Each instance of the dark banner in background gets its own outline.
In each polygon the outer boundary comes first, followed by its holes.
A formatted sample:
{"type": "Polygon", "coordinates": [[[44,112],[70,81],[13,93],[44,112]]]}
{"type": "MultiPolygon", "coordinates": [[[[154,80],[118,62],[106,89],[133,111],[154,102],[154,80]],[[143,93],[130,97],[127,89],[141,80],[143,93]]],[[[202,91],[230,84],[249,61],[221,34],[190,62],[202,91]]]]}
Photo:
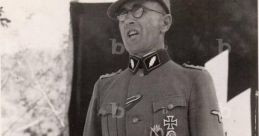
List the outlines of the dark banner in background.
{"type": "MultiPolygon", "coordinates": [[[[230,100],[248,88],[252,88],[252,94],[254,94],[258,87],[258,80],[257,39],[257,0],[251,0],[242,1],[232,0],[184,0],[178,1],[172,1],[172,14],[175,22],[166,36],[166,42],[171,58],[179,64],[186,63],[203,66],[206,62],[217,55],[225,49],[230,49],[229,60],[228,93],[228,100],[230,100]]],[[[102,74],[114,72],[127,67],[128,55],[124,48],[121,40],[117,22],[110,21],[105,13],[110,4],[106,3],[90,4],[76,3],[72,3],[70,8],[71,14],[73,35],[74,47],[74,64],[73,83],[71,100],[69,112],[70,136],[78,136],[82,135],[85,118],[92,92],[94,83],[102,74]]],[[[251,95],[252,117],[252,121],[259,119],[254,116],[258,114],[255,109],[257,104],[255,95],[251,95]]],[[[252,122],[252,126],[256,126],[255,122],[252,122]]],[[[254,135],[256,133],[254,129],[253,131],[254,135]]]]}

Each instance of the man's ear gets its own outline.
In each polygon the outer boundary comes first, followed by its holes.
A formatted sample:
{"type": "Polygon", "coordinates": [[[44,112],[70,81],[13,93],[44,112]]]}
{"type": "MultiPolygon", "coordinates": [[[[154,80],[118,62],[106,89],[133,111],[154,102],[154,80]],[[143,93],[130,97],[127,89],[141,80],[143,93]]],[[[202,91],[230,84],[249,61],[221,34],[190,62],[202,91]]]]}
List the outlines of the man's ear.
{"type": "Polygon", "coordinates": [[[165,32],[164,33],[168,31],[170,28],[172,24],[172,18],[171,14],[167,14],[163,16],[162,19],[161,32],[165,32]]]}

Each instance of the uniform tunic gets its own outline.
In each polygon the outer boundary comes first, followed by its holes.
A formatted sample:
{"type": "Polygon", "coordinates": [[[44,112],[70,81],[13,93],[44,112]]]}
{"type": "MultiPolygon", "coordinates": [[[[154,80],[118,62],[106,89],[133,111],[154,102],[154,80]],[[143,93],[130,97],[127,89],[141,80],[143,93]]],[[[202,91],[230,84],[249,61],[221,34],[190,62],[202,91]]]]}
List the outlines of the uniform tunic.
{"type": "Polygon", "coordinates": [[[101,78],[96,82],[86,118],[83,136],[164,136],[169,135],[169,131],[173,130],[172,136],[223,136],[223,130],[216,97],[215,91],[212,80],[207,71],[194,68],[187,68],[177,64],[171,60],[145,75],[140,69],[134,75],[128,68],[123,71],[101,78]]]}

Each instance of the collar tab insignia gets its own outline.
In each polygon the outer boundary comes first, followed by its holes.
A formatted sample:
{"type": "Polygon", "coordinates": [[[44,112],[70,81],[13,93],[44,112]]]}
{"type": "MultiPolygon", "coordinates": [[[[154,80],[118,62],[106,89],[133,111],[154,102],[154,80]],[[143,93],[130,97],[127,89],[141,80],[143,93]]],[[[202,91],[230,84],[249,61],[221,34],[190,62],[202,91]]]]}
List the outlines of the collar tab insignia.
{"type": "Polygon", "coordinates": [[[146,75],[153,70],[157,68],[165,63],[170,60],[169,54],[168,53],[165,49],[161,49],[156,52],[151,53],[141,58],[137,56],[130,55],[129,58],[129,64],[128,66],[130,71],[134,74],[138,71],[139,68],[143,68],[144,74],[145,75],[146,75]]]}
{"type": "Polygon", "coordinates": [[[135,74],[137,72],[137,68],[139,67],[141,60],[142,59],[136,56],[130,56],[130,60],[128,61],[130,61],[129,66],[130,71],[135,74]]]}

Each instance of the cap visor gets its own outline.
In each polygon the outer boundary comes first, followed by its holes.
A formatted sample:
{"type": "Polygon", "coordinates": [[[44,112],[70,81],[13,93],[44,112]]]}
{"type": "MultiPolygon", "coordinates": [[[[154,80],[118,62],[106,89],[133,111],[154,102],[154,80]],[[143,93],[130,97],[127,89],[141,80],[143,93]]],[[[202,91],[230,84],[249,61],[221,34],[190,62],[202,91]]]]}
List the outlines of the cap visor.
{"type": "Polygon", "coordinates": [[[112,19],[116,19],[116,13],[117,11],[121,6],[122,5],[127,1],[131,1],[129,0],[120,0],[116,1],[116,2],[111,4],[108,9],[107,12],[108,17],[112,19]]]}

